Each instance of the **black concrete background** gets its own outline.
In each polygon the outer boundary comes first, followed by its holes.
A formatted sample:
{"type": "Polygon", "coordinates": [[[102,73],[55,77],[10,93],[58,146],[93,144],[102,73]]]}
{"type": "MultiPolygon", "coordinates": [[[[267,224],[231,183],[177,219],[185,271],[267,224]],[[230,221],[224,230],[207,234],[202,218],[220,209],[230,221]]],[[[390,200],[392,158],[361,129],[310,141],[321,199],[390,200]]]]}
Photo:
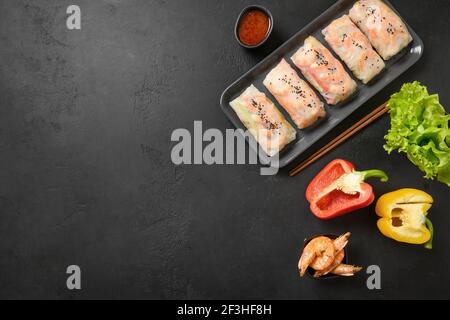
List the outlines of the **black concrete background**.
{"type": "MultiPolygon", "coordinates": [[[[389,119],[385,117],[335,150],[295,178],[289,178],[285,171],[274,177],[261,177],[257,166],[174,166],[170,160],[172,129],[183,127],[192,129],[194,120],[202,120],[205,128],[232,128],[218,106],[219,97],[224,88],[332,4],[333,0],[235,1],[205,0],[176,1],[98,0],[0,0],[0,298],[291,298],[450,298],[450,284],[448,247],[450,242],[449,188],[443,184],[423,179],[421,173],[402,155],[388,155],[381,149],[389,119]],[[321,167],[336,157],[343,157],[354,162],[360,169],[377,168],[386,170],[392,179],[386,184],[373,182],[377,195],[402,187],[416,187],[428,191],[436,199],[430,215],[436,230],[433,251],[396,243],[378,233],[373,206],[327,223],[313,217],[304,198],[305,186],[321,167]],[[296,267],[303,238],[318,233],[340,233],[346,231],[353,233],[349,247],[350,262],[366,266],[377,263],[382,269],[382,290],[368,291],[364,272],[353,278],[324,281],[298,278],[296,267]],[[239,47],[232,36],[236,15],[251,1],[267,6],[275,16],[275,29],[270,41],[260,50],[250,52],[239,47]],[[66,7],[74,2],[82,8],[82,31],[69,31],[66,27],[66,7]],[[66,290],[66,266],[78,264],[82,270],[82,290],[75,292],[66,290]]],[[[365,105],[345,126],[385,100],[406,81],[419,80],[438,93],[447,110],[449,102],[450,0],[392,0],[395,6],[425,42],[425,52],[421,61],[365,105]]]]}

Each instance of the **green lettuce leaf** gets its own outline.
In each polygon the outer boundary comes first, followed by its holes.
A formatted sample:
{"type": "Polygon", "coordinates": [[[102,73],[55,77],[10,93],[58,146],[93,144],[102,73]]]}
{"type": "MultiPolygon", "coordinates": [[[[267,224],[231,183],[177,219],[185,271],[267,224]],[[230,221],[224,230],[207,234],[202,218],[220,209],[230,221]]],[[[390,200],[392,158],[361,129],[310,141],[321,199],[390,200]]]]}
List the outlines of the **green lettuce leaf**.
{"type": "Polygon", "coordinates": [[[421,170],[425,173],[425,178],[436,178],[450,187],[450,132],[449,125],[450,115],[446,114],[445,110],[439,101],[438,94],[429,95],[427,88],[416,81],[412,83],[407,83],[403,85],[400,91],[392,95],[388,103],[389,111],[391,119],[391,127],[385,137],[386,143],[383,148],[389,153],[396,150],[401,153],[406,153],[409,160],[421,170]]]}

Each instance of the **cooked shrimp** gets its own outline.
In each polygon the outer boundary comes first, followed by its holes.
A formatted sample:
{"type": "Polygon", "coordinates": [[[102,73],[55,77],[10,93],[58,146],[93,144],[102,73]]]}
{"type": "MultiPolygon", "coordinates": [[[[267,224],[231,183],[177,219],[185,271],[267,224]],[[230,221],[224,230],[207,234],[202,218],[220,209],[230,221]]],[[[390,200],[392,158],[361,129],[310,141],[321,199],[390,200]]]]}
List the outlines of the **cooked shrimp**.
{"type": "Polygon", "coordinates": [[[315,278],[317,278],[321,276],[323,276],[329,273],[338,266],[340,265],[343,260],[345,256],[345,254],[344,250],[342,250],[337,253],[333,262],[331,266],[325,270],[321,271],[316,271],[314,275],[315,278]]]}
{"type": "MultiPolygon", "coordinates": [[[[348,239],[351,234],[350,232],[347,232],[334,240],[333,243],[335,250],[335,254],[336,254],[343,250],[344,248],[348,243],[348,239]]],[[[321,271],[325,271],[327,270],[321,269],[324,264],[325,264],[321,257],[317,257],[310,265],[314,270],[321,271]]],[[[341,261],[342,263],[342,258],[337,265],[336,263],[336,267],[341,261]]],[[[332,270],[329,270],[327,273],[332,270]]]]}
{"type": "Polygon", "coordinates": [[[322,271],[330,267],[335,259],[335,248],[332,240],[324,236],[320,236],[311,240],[305,247],[303,251],[302,255],[299,261],[298,266],[300,272],[300,276],[303,276],[305,272],[309,265],[317,260],[316,270],[322,271]]]}
{"type": "Polygon", "coordinates": [[[351,265],[344,264],[340,264],[330,272],[333,274],[334,274],[342,276],[352,276],[356,273],[360,271],[362,268],[362,267],[351,265]]]}

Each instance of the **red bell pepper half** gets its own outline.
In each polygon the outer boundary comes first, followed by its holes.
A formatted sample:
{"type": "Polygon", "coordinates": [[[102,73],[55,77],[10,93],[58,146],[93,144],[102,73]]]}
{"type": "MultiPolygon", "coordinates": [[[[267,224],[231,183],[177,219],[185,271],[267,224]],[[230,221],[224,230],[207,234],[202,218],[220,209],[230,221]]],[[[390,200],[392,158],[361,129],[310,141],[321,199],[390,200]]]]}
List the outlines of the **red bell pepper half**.
{"type": "Polygon", "coordinates": [[[369,178],[374,177],[378,177],[383,182],[388,181],[388,176],[383,171],[379,170],[356,171],[353,164],[345,160],[337,159],[329,163],[326,167],[321,170],[308,186],[306,192],[306,198],[310,204],[311,210],[315,216],[321,219],[331,219],[370,205],[374,200],[374,195],[372,187],[363,181],[369,178]]]}

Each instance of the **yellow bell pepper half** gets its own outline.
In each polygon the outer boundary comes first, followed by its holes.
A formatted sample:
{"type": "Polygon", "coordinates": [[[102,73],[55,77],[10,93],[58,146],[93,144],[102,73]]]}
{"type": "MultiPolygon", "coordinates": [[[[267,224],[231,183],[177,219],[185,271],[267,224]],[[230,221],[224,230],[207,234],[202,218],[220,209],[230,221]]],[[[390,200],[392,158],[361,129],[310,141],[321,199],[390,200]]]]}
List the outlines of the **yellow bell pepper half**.
{"type": "Polygon", "coordinates": [[[385,194],[378,199],[375,210],[377,215],[381,217],[377,222],[377,226],[382,234],[397,241],[412,244],[425,244],[425,247],[431,249],[432,245],[433,227],[430,220],[426,216],[433,203],[433,198],[425,192],[420,190],[406,188],[385,194]]]}

